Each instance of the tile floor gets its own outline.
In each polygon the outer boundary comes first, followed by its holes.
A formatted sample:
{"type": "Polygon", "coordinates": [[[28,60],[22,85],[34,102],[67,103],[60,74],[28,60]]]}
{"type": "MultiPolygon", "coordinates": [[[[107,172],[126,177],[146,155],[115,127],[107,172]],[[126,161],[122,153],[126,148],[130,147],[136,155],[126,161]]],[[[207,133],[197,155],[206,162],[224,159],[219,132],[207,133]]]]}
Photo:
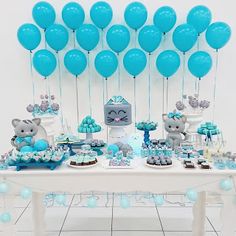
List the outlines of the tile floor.
{"type": "MultiPolygon", "coordinates": [[[[100,195],[97,207],[93,209],[85,207],[88,195],[79,196],[77,195],[68,195],[66,207],[58,206],[48,206],[46,210],[47,236],[188,236],[192,235],[191,231],[192,217],[192,207],[189,203],[182,206],[174,202],[182,202],[184,196],[176,195],[166,197],[172,203],[166,203],[161,207],[156,207],[154,203],[144,196],[138,196],[130,198],[132,207],[127,209],[123,209],[119,207],[119,197],[111,195],[100,195]]],[[[22,200],[18,197],[15,203],[15,221],[17,236],[32,236],[31,202],[22,200]]],[[[206,231],[206,236],[212,236],[219,235],[220,225],[220,205],[215,204],[207,206],[206,231]]],[[[4,235],[0,231],[0,236],[4,235]]]]}

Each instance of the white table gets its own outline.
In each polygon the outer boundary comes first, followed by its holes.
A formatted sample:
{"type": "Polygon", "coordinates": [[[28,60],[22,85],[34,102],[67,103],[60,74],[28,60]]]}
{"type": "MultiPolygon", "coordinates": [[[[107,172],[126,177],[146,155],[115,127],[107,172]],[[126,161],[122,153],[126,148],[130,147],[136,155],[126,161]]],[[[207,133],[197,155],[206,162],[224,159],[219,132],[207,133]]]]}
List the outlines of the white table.
{"type": "MultiPolygon", "coordinates": [[[[175,166],[171,168],[163,170],[152,169],[144,165],[144,160],[139,160],[135,169],[104,169],[101,164],[93,168],[83,169],[77,169],[69,168],[65,165],[53,171],[45,169],[41,170],[37,169],[33,170],[24,170],[17,172],[13,170],[0,171],[0,181],[5,180],[18,185],[30,187],[34,191],[32,200],[33,208],[34,230],[34,236],[43,236],[45,228],[44,219],[44,211],[43,198],[45,193],[50,192],[67,192],[72,194],[90,191],[113,192],[119,193],[126,192],[132,192],[137,191],[150,192],[155,194],[175,192],[185,193],[187,189],[194,187],[199,193],[199,197],[193,208],[193,236],[204,236],[205,228],[205,214],[206,192],[213,192],[217,194],[221,194],[224,204],[222,211],[222,220],[223,224],[222,231],[222,235],[227,236],[234,236],[234,228],[236,209],[236,205],[234,201],[235,196],[233,196],[235,190],[228,192],[224,192],[220,190],[219,185],[220,180],[229,177],[236,178],[236,171],[226,170],[218,170],[184,169],[180,162],[176,161],[175,166]]],[[[7,236],[14,235],[14,228],[10,223],[4,229],[7,236]]],[[[13,198],[8,197],[7,200],[8,205],[13,206],[13,198]]],[[[16,188],[12,192],[20,190],[16,188]]]]}

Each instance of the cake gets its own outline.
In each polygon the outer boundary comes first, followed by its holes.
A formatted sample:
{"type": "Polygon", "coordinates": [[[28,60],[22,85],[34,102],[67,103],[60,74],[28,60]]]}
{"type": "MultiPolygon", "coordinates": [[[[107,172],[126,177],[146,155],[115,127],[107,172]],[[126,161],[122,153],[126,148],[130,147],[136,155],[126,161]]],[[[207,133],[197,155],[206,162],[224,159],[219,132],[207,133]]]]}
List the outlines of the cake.
{"type": "Polygon", "coordinates": [[[132,122],[132,116],[131,118],[132,113],[131,108],[131,104],[126,101],[122,96],[113,96],[104,106],[104,110],[105,124],[109,126],[126,126],[131,124],[132,122]]]}
{"type": "Polygon", "coordinates": [[[80,150],[72,157],[70,161],[70,165],[75,166],[85,166],[94,165],[98,162],[97,157],[97,153],[94,151],[92,151],[90,146],[88,145],[83,145],[81,150],[80,150]]]}

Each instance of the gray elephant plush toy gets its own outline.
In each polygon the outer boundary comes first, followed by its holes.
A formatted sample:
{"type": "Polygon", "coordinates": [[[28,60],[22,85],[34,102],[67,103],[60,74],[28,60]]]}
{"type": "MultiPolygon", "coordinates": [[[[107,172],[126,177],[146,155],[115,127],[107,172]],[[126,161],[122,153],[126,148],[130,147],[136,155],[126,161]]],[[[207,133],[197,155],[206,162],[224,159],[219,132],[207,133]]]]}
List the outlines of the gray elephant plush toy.
{"type": "Polygon", "coordinates": [[[168,134],[166,140],[167,142],[173,149],[181,144],[182,141],[184,141],[183,137],[185,128],[186,118],[185,116],[180,113],[174,111],[168,114],[163,114],[163,118],[165,129],[168,134]]]}
{"type": "Polygon", "coordinates": [[[41,121],[41,119],[39,118],[35,118],[31,120],[26,120],[14,119],[12,120],[12,124],[14,128],[15,134],[16,135],[12,138],[11,143],[19,152],[21,148],[25,146],[33,146],[35,142],[34,137],[37,134],[38,130],[38,126],[40,125],[41,121]]]}

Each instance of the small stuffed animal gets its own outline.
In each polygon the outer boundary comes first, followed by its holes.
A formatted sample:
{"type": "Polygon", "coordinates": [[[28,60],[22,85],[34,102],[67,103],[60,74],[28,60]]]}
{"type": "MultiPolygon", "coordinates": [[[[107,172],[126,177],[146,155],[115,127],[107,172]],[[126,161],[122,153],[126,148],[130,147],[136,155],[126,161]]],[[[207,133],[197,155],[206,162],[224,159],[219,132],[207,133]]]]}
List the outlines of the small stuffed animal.
{"type": "Polygon", "coordinates": [[[35,142],[34,137],[37,134],[38,130],[38,126],[40,125],[41,121],[41,119],[39,118],[35,118],[31,120],[27,120],[13,119],[12,122],[13,128],[14,126],[15,135],[11,140],[11,144],[16,147],[16,148],[19,152],[21,148],[25,146],[33,146],[35,142]]]}
{"type": "Polygon", "coordinates": [[[168,132],[167,138],[166,140],[169,145],[174,149],[175,147],[179,146],[182,141],[183,141],[182,134],[184,134],[186,119],[186,117],[180,113],[174,111],[168,114],[163,114],[163,119],[165,127],[166,132],[168,132]]]}

